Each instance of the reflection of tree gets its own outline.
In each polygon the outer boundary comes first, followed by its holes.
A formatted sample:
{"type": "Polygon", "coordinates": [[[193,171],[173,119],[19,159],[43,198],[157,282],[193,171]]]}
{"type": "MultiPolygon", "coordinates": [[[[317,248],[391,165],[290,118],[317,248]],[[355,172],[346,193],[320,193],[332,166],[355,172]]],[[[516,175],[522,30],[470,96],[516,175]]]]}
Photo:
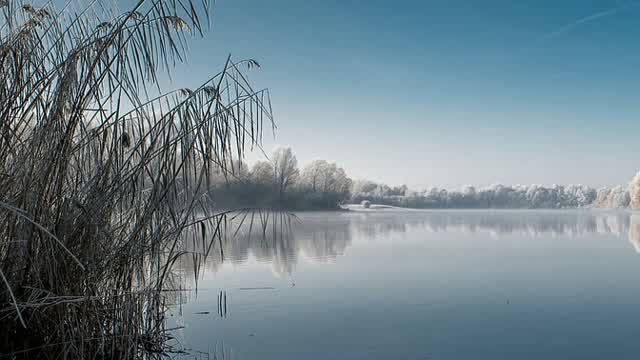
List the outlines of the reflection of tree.
{"type": "MultiPolygon", "coordinates": [[[[299,214],[300,221],[283,222],[272,217],[264,223],[257,221],[244,223],[234,236],[229,235],[222,243],[204,244],[198,234],[185,234],[184,249],[195,253],[180,260],[183,278],[192,281],[196,280],[194,274],[204,270],[216,272],[223,262],[243,263],[252,257],[259,262],[271,264],[274,272],[281,274],[291,274],[300,257],[311,258],[317,261],[331,261],[338,256],[343,255],[354,239],[384,239],[394,235],[414,231],[443,232],[456,232],[474,235],[480,233],[495,235],[510,234],[520,234],[528,236],[581,236],[589,234],[618,235],[628,234],[630,243],[640,252],[640,216],[622,212],[617,213],[590,211],[462,211],[383,211],[334,213],[314,212],[299,214]],[[206,263],[203,258],[208,249],[206,263]]],[[[228,224],[230,234],[235,232],[237,225],[228,224]]]]}
{"type": "MultiPolygon", "coordinates": [[[[342,222],[338,224],[333,224],[327,227],[319,226],[315,226],[311,229],[303,232],[303,236],[299,236],[298,247],[308,257],[320,260],[334,259],[337,255],[342,255],[351,242],[351,232],[348,222],[342,222]]],[[[303,225],[298,228],[304,228],[303,225]]]]}
{"type": "Polygon", "coordinates": [[[631,243],[636,251],[636,252],[640,253],[640,214],[634,214],[630,216],[630,223],[628,233],[628,238],[631,243]]]}
{"type": "Polygon", "coordinates": [[[517,233],[529,236],[552,235],[568,235],[575,236],[595,233],[620,235],[625,233],[629,225],[629,213],[592,212],[588,211],[539,211],[461,210],[407,211],[390,210],[348,214],[355,236],[366,238],[382,237],[394,233],[403,233],[415,228],[425,229],[431,232],[460,232],[472,235],[481,232],[497,235],[517,233]]]}
{"type": "Polygon", "coordinates": [[[348,218],[325,213],[310,213],[299,222],[281,217],[269,217],[265,223],[254,217],[253,222],[248,220],[241,224],[228,224],[229,232],[235,236],[228,235],[222,243],[205,244],[199,239],[197,234],[185,233],[184,238],[184,250],[190,252],[194,252],[194,256],[187,256],[181,259],[180,267],[183,273],[191,274],[184,277],[188,280],[196,279],[194,274],[204,270],[216,272],[224,262],[244,263],[251,257],[262,263],[270,263],[274,272],[280,274],[291,274],[301,254],[306,257],[324,261],[333,259],[337,256],[342,255],[351,242],[351,222],[348,218]],[[203,270],[198,267],[202,265],[202,256],[209,251],[203,270]],[[318,214],[324,214],[324,216],[315,216],[318,214]]]}
{"type": "Polygon", "coordinates": [[[480,232],[485,232],[497,235],[517,233],[530,236],[553,235],[565,235],[576,236],[595,233],[620,235],[626,232],[629,222],[629,213],[604,213],[581,211],[570,212],[554,211],[443,211],[441,212],[429,212],[425,219],[425,227],[433,232],[458,230],[462,232],[473,234],[480,232]]]}

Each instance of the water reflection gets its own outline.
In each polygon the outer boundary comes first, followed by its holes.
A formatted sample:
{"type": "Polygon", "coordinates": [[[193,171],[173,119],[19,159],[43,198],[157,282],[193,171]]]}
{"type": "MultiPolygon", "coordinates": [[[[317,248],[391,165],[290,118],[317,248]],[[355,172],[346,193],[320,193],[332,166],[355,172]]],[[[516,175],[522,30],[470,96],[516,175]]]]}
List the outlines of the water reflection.
{"type": "Polygon", "coordinates": [[[640,289],[634,276],[640,271],[640,262],[635,252],[640,250],[640,212],[567,211],[384,211],[331,213],[300,213],[300,223],[293,223],[288,231],[243,232],[216,245],[200,272],[196,271],[199,247],[193,244],[194,257],[185,257],[181,275],[192,290],[196,273],[203,274],[198,291],[176,292],[175,335],[184,348],[211,351],[211,344],[222,342],[233,351],[234,359],[315,359],[338,358],[441,359],[632,359],[640,350],[640,344],[635,339],[640,321],[637,305],[640,289]]]}
{"type": "MultiPolygon", "coordinates": [[[[258,262],[271,264],[273,272],[280,275],[292,274],[298,261],[302,258],[318,262],[331,262],[345,253],[354,240],[368,241],[393,238],[412,231],[426,233],[455,232],[472,236],[481,234],[496,237],[514,234],[530,237],[576,237],[592,235],[627,237],[635,250],[640,253],[640,215],[629,212],[567,211],[389,211],[334,213],[299,213],[300,221],[286,226],[278,226],[275,232],[271,226],[263,232],[255,227],[248,231],[246,226],[233,237],[226,239],[222,244],[222,251],[214,246],[205,264],[206,271],[215,272],[225,263],[242,264],[252,258],[258,262]]],[[[192,274],[198,270],[196,257],[186,257],[181,266],[192,274]]],[[[201,246],[191,244],[188,251],[205,252],[201,246]]]]}
{"type": "Polygon", "coordinates": [[[628,234],[628,238],[631,243],[636,251],[636,252],[640,253],[640,215],[636,214],[632,214],[629,218],[630,218],[628,234]]]}
{"type": "Polygon", "coordinates": [[[519,234],[533,237],[544,236],[578,236],[590,234],[597,234],[618,235],[625,234],[630,224],[630,214],[622,212],[611,213],[583,211],[511,211],[502,212],[498,211],[488,212],[457,212],[431,213],[424,223],[427,229],[435,232],[442,231],[459,231],[473,235],[479,232],[485,232],[497,236],[507,234],[519,234]]]}

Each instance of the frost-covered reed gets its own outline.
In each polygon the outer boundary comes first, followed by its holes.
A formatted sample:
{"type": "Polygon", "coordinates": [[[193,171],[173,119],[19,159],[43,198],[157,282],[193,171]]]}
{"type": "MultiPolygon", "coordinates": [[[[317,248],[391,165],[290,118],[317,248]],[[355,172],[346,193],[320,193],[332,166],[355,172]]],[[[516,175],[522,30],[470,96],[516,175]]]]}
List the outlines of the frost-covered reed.
{"type": "Polygon", "coordinates": [[[214,211],[203,193],[212,172],[227,171],[228,158],[241,158],[248,147],[259,147],[263,124],[271,125],[271,110],[267,90],[253,91],[244,72],[259,65],[254,61],[227,61],[223,69],[197,88],[162,92],[157,80],[185,59],[187,37],[201,35],[207,26],[211,8],[207,0],[141,0],[126,12],[119,13],[97,0],[85,8],[73,11],[70,2],[58,10],[48,5],[41,7],[12,0],[0,0],[0,239],[0,353],[15,358],[81,359],[152,358],[167,352],[164,312],[170,299],[163,295],[178,285],[173,281],[172,266],[184,253],[184,241],[198,241],[218,246],[228,214],[214,211]]]}

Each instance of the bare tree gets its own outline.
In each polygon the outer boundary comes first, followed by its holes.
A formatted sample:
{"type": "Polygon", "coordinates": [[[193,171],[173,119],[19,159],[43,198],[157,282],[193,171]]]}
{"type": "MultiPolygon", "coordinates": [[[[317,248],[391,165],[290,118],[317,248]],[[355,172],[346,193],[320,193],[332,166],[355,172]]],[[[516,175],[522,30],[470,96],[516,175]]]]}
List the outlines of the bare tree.
{"type": "Polygon", "coordinates": [[[288,187],[298,179],[299,175],[299,171],[297,165],[297,160],[290,147],[277,148],[272,155],[272,159],[274,171],[274,182],[277,187],[280,198],[282,198],[288,187]]]}
{"type": "Polygon", "coordinates": [[[314,160],[303,169],[301,177],[302,183],[307,186],[313,191],[318,191],[321,185],[322,179],[326,170],[325,170],[329,165],[327,161],[323,160],[314,160]]]}
{"type": "Polygon", "coordinates": [[[330,163],[324,160],[315,160],[303,169],[302,176],[301,176],[303,184],[315,192],[330,193],[338,193],[345,194],[349,192],[352,182],[347,176],[343,168],[339,167],[334,163],[330,163]]]}
{"type": "Polygon", "coordinates": [[[274,170],[273,166],[270,162],[266,161],[257,161],[253,166],[251,172],[251,178],[255,183],[265,185],[269,185],[273,184],[274,178],[274,170]]]}

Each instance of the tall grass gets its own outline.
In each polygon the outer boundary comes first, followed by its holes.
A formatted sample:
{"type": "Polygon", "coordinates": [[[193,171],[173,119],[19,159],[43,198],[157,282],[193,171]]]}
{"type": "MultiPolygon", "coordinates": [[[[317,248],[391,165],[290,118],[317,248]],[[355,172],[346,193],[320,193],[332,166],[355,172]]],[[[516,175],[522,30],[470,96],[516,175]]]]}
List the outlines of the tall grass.
{"type": "Polygon", "coordinates": [[[158,81],[185,59],[189,36],[201,36],[208,26],[211,4],[189,0],[141,0],[127,12],[119,13],[97,1],[75,11],[70,3],[58,10],[48,5],[40,7],[12,0],[0,0],[0,229],[0,354],[15,358],[79,359],[152,358],[167,352],[164,324],[165,292],[173,288],[171,269],[183,252],[183,232],[197,232],[203,241],[213,245],[221,239],[226,215],[203,205],[212,203],[202,195],[212,172],[225,170],[230,158],[242,158],[249,147],[259,147],[264,124],[272,125],[268,91],[254,91],[246,79],[246,70],[258,65],[255,61],[225,62],[224,69],[197,88],[163,92],[158,81]]]}

